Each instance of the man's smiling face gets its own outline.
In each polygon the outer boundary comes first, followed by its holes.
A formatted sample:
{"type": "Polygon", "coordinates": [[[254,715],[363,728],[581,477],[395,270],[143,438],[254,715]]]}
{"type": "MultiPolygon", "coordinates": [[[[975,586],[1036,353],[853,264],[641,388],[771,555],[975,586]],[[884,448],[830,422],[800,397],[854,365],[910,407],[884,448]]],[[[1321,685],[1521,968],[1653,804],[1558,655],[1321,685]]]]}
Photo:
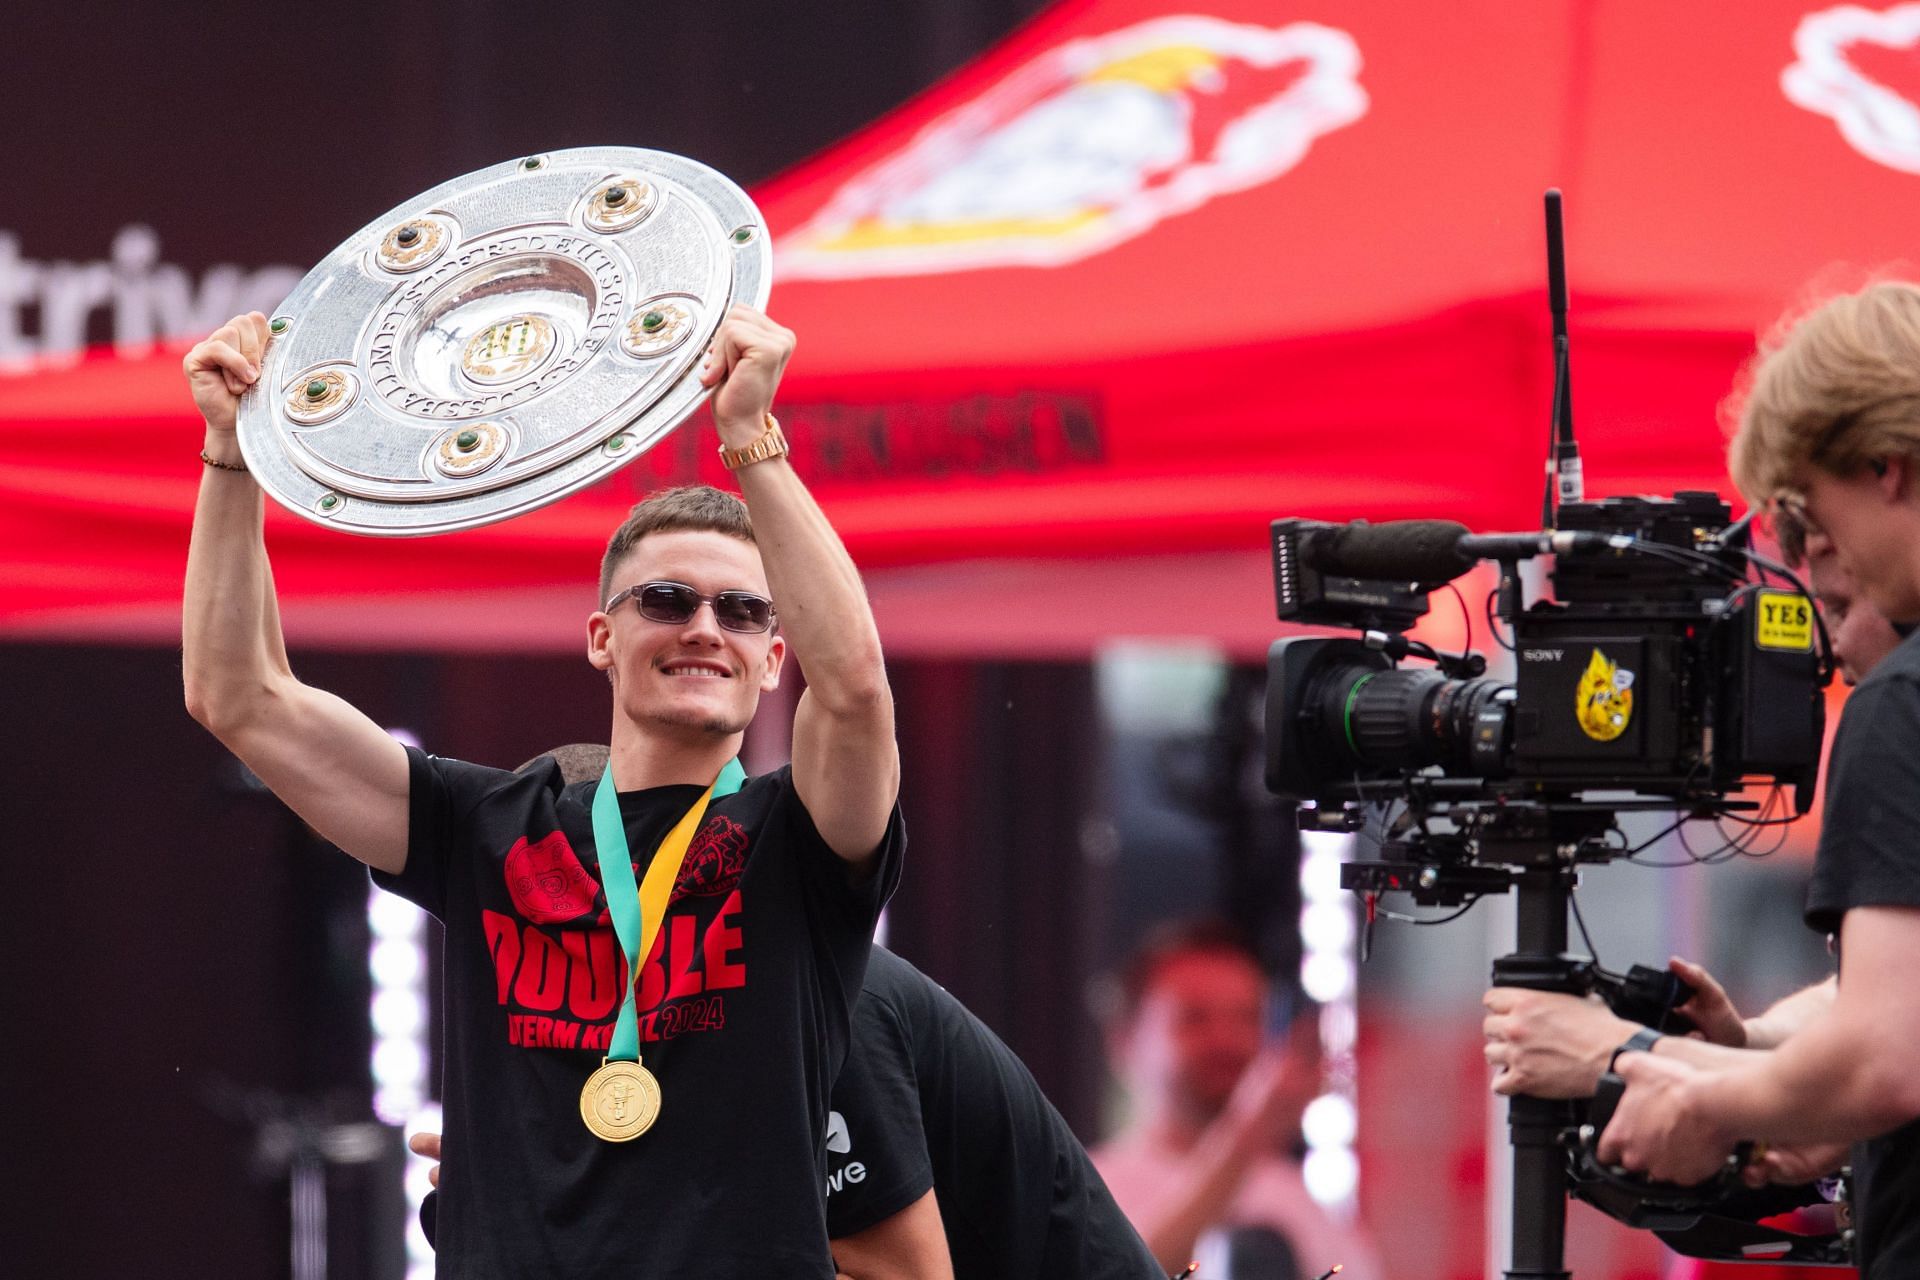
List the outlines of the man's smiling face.
{"type": "MultiPolygon", "coordinates": [[[[630,597],[609,613],[597,612],[589,621],[589,656],[594,665],[610,671],[618,712],[636,724],[678,735],[687,731],[724,736],[743,731],[754,715],[760,694],[777,687],[785,642],[772,630],[753,634],[720,628],[711,605],[703,604],[682,624],[659,623],[642,616],[630,597]]],[[[733,590],[770,595],[760,555],[753,544],[718,532],[676,531],[648,534],[623,558],[611,579],[614,594],[647,581],[682,583],[705,597],[733,590]]]]}

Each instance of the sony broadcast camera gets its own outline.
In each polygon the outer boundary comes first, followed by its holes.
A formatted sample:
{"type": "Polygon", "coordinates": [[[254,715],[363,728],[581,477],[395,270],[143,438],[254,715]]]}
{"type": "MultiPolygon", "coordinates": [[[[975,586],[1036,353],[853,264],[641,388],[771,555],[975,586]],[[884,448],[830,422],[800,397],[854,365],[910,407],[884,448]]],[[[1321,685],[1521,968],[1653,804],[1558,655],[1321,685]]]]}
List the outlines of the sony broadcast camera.
{"type": "Polygon", "coordinates": [[[1409,793],[1452,798],[1569,800],[1585,792],[1625,793],[1711,811],[1756,779],[1792,787],[1795,813],[1810,805],[1823,741],[1824,687],[1831,672],[1822,624],[1806,592],[1785,573],[1780,586],[1751,581],[1747,523],[1731,524],[1727,505],[1712,493],[1683,492],[1670,499],[1638,497],[1561,504],[1554,531],[1479,537],[1448,521],[1334,524],[1286,518],[1272,523],[1277,612],[1282,621],[1353,628],[1358,637],[1293,636],[1275,642],[1269,653],[1267,786],[1299,802],[1357,801],[1409,793]],[[1482,558],[1501,564],[1497,613],[1510,631],[1516,674],[1512,683],[1487,677],[1480,654],[1442,655],[1400,635],[1429,610],[1427,594],[1467,572],[1482,558]],[[1552,552],[1552,597],[1520,608],[1520,562],[1552,552]],[[1407,656],[1426,656],[1431,665],[1400,665],[1407,656]]]}
{"type": "MultiPolygon", "coordinates": [[[[1747,824],[1724,848],[1807,810],[1815,790],[1831,664],[1825,629],[1802,584],[1749,546],[1749,525],[1710,492],[1560,503],[1545,532],[1478,536],[1446,520],[1335,524],[1287,518],[1272,523],[1277,615],[1286,622],[1346,627],[1358,635],[1284,637],[1270,646],[1265,714],[1268,789],[1299,804],[1302,829],[1370,834],[1379,854],[1342,865],[1342,885],[1367,897],[1368,934],[1380,894],[1403,891],[1420,905],[1465,908],[1483,896],[1518,890],[1519,950],[1494,962],[1495,984],[1602,996],[1618,1014],[1669,1033],[1692,1029],[1676,1008],[1693,993],[1671,974],[1637,966],[1620,976],[1566,950],[1566,917],[1579,867],[1634,854],[1617,823],[1622,811],[1655,810],[1747,824]],[[1487,559],[1500,568],[1485,620],[1514,658],[1514,680],[1492,678],[1480,653],[1445,653],[1403,634],[1429,610],[1428,595],[1487,559]],[[1551,553],[1550,596],[1523,603],[1522,562],[1551,553]],[[1750,787],[1771,788],[1765,805],[1737,797],[1750,787]]],[[[1552,1202],[1567,1192],[1695,1257],[1845,1265],[1849,1239],[1820,1186],[1746,1190],[1739,1181],[1741,1152],[1707,1185],[1677,1188],[1603,1167],[1594,1149],[1621,1082],[1608,1076],[1597,1104],[1516,1099],[1511,1120],[1516,1157],[1515,1255],[1551,1265],[1560,1248],[1552,1202]]]]}

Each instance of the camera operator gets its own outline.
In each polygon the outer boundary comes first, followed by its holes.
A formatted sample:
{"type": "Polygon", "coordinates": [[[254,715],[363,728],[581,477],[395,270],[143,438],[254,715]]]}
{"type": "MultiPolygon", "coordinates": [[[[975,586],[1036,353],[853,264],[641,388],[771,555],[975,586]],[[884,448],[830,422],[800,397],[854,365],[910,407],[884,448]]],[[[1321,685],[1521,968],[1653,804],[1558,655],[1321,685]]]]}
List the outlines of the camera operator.
{"type": "MultiPolygon", "coordinates": [[[[1656,1178],[1687,1183],[1712,1175],[1740,1138],[1787,1148],[1767,1155],[1768,1172],[1785,1179],[1803,1178],[1831,1144],[1853,1142],[1858,1261],[1869,1280],[1920,1274],[1920,1076],[1913,1068],[1912,1047],[1920,1037],[1920,986],[1911,977],[1920,960],[1920,641],[1908,638],[1885,657],[1850,698],[1831,753],[1823,826],[1806,912],[1809,925],[1836,938],[1842,971],[1830,999],[1802,992],[1783,1020],[1791,1032],[1770,1051],[1663,1038],[1648,1052],[1623,1052],[1613,1066],[1629,1086],[1600,1143],[1600,1158],[1656,1178]]],[[[1866,599],[1896,625],[1920,622],[1920,287],[1884,282],[1828,302],[1762,348],[1731,450],[1731,470],[1744,494],[1820,537],[1866,599]]],[[[1546,1039],[1562,1040],[1572,1028],[1550,1025],[1567,1005],[1545,1013],[1517,995],[1489,1021],[1490,1057],[1509,1072],[1528,1055],[1532,1035],[1517,1032],[1516,1016],[1546,1039]]]]}
{"type": "MultiPolygon", "coordinates": [[[[1582,998],[1513,988],[1494,988],[1486,994],[1486,1058],[1496,1069],[1495,1092],[1560,1098],[1589,1096],[1614,1051],[1640,1027],[1611,1013],[1597,997],[1582,998]]],[[[1790,520],[1782,520],[1779,539],[1789,565],[1806,565],[1809,585],[1824,616],[1838,666],[1848,685],[1857,683],[1901,643],[1901,635],[1871,601],[1861,596],[1824,533],[1803,531],[1790,520]]],[[[1674,957],[1670,970],[1695,989],[1697,996],[1679,1008],[1711,1043],[1737,1048],[1773,1049],[1831,1007],[1836,983],[1831,977],[1781,1000],[1756,1017],[1742,1019],[1719,983],[1702,967],[1674,957]]],[[[1668,1052],[1689,1052],[1670,1045],[1668,1052]]]]}

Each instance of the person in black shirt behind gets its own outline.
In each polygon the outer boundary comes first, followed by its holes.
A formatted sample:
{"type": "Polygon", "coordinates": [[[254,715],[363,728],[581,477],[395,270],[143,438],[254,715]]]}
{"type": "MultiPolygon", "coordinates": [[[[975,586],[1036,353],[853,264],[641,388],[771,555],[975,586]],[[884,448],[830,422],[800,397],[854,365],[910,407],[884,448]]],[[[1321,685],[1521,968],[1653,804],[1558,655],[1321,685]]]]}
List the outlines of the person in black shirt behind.
{"type": "Polygon", "coordinates": [[[837,1264],[858,1280],[921,1275],[897,1264],[913,1250],[900,1218],[934,1192],[956,1280],[1161,1280],[1165,1273],[1120,1210],[1076,1137],[1013,1052],[949,993],[901,958],[876,945],[855,1017],[852,1051],[833,1091],[829,1133],[828,1218],[837,1264]]]}
{"type": "MultiPolygon", "coordinates": [[[[1615,1067],[1629,1087],[1600,1144],[1600,1158],[1661,1179],[1696,1183],[1716,1171],[1740,1138],[1788,1146],[1765,1156],[1771,1167],[1792,1167],[1792,1148],[1854,1141],[1856,1249],[1864,1277],[1879,1280],[1920,1276],[1920,1076],[1912,1058],[1920,1035],[1920,762],[1920,638],[1909,636],[1860,683],[1849,699],[1831,751],[1821,835],[1805,913],[1809,926],[1838,938],[1840,971],[1831,1009],[1771,1051],[1718,1050],[1713,1057],[1685,1061],[1659,1053],[1622,1053],[1615,1067]]],[[[1744,495],[1826,538],[1861,592],[1895,625],[1920,623],[1920,286],[1886,281],[1831,300],[1762,348],[1730,452],[1731,471],[1744,495]]]]}

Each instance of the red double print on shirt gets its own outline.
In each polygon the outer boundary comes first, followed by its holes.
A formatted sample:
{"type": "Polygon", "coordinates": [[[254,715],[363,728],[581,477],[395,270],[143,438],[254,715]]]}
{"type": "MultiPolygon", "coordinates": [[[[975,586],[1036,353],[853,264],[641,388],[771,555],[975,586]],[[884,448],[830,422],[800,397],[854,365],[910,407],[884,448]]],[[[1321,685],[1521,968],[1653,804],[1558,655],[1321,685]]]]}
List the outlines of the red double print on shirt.
{"type": "MultiPolygon", "coordinates": [[[[503,871],[514,914],[482,909],[483,932],[496,974],[498,1002],[508,1010],[508,1042],[527,1048],[607,1049],[627,972],[599,887],[560,830],[536,840],[520,839],[507,854],[503,871]]],[[[642,1042],[725,1027],[724,991],[746,985],[740,880],[750,844],[745,830],[724,815],[711,815],[696,834],[675,880],[665,921],[641,970],[635,996],[642,1042]]]]}

